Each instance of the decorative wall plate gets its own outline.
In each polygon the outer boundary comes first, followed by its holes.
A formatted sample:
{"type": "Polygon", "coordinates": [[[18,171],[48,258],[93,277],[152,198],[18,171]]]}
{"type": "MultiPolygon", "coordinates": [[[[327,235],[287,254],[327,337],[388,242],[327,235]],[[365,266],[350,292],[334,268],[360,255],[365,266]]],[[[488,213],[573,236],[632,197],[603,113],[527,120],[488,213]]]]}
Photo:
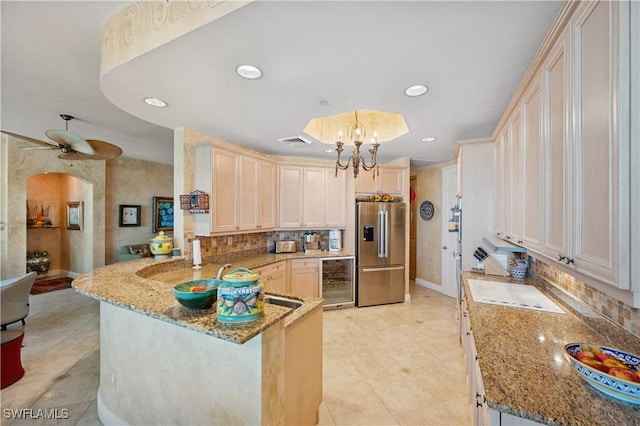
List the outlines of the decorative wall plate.
{"type": "Polygon", "coordinates": [[[433,219],[432,218],[434,214],[434,205],[429,201],[424,201],[420,206],[420,215],[423,220],[427,221],[431,219],[433,219]]]}

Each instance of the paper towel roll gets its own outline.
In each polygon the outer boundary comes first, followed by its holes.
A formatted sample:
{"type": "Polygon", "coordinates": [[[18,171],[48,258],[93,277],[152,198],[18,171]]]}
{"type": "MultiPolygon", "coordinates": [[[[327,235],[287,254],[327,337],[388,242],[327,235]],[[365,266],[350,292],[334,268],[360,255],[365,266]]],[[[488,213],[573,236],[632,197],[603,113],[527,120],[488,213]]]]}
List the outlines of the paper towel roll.
{"type": "Polygon", "coordinates": [[[197,266],[201,265],[202,261],[201,255],[201,251],[200,240],[194,240],[193,243],[193,263],[196,267],[197,266]]]}

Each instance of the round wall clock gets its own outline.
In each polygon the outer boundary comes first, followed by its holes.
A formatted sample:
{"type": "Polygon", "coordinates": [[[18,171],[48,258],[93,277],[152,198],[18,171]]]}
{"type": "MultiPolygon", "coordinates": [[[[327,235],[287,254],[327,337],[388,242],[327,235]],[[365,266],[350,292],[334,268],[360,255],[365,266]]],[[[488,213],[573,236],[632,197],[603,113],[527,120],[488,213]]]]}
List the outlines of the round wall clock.
{"type": "Polygon", "coordinates": [[[434,205],[429,201],[424,201],[420,206],[420,215],[423,220],[427,221],[431,219],[433,219],[432,218],[434,214],[434,205]]]}

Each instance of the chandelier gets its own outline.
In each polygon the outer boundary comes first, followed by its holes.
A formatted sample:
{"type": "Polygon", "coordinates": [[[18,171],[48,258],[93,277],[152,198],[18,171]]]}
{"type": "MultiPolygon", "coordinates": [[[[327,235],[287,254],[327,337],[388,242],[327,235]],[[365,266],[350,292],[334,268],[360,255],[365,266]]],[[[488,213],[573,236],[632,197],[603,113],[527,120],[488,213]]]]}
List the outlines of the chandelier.
{"type": "Polygon", "coordinates": [[[378,141],[377,133],[374,131],[371,141],[371,146],[368,151],[371,155],[371,161],[368,165],[366,161],[360,154],[360,149],[366,136],[366,126],[358,122],[358,112],[355,110],[355,123],[348,126],[347,130],[349,139],[354,143],[354,148],[351,155],[344,164],[341,161],[341,155],[344,150],[343,147],[344,144],[342,140],[343,136],[342,129],[338,135],[338,140],[336,143],[336,149],[338,156],[336,164],[335,174],[337,178],[338,170],[347,170],[350,164],[353,168],[354,178],[357,178],[361,167],[365,171],[373,171],[373,179],[379,173],[376,158],[378,149],[380,145],[378,141]]]}

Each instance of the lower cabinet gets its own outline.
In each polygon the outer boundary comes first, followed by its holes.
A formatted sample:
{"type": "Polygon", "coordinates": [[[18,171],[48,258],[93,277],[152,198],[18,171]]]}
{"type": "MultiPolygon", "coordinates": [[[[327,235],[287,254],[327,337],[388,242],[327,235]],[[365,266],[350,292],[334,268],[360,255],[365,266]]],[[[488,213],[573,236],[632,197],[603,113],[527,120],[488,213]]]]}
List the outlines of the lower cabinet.
{"type": "Polygon", "coordinates": [[[254,269],[253,271],[260,274],[260,279],[265,291],[275,290],[276,291],[287,292],[291,291],[287,285],[287,262],[285,261],[278,262],[254,269]]]}
{"type": "Polygon", "coordinates": [[[481,370],[479,363],[470,320],[465,301],[463,300],[460,306],[461,315],[459,316],[460,324],[461,341],[463,348],[468,387],[468,401],[470,405],[472,420],[472,424],[480,426],[488,425],[495,426],[510,425],[526,426],[541,425],[539,423],[490,408],[487,403],[481,370]]]}
{"type": "Polygon", "coordinates": [[[320,284],[319,275],[319,267],[318,258],[313,258],[311,259],[293,259],[289,260],[290,264],[290,290],[293,295],[304,297],[319,297],[319,288],[320,284]]]}

